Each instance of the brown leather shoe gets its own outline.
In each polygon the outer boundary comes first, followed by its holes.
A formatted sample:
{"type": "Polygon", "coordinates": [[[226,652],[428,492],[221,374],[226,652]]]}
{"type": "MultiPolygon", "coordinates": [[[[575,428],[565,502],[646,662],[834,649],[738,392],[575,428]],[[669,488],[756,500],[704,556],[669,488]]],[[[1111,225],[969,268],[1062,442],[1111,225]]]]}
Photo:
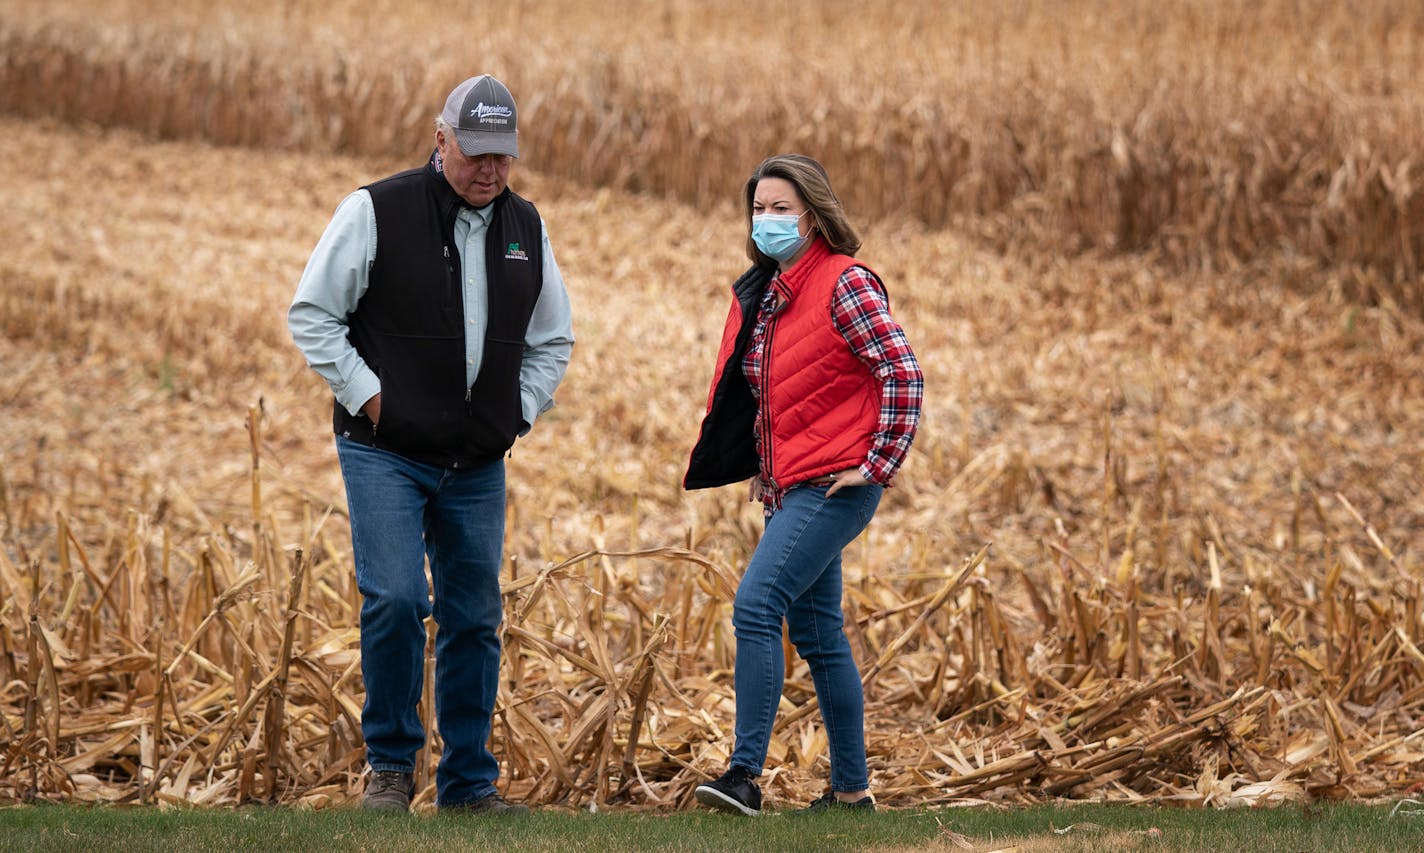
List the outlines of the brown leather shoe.
{"type": "Polygon", "coordinates": [[[499,793],[495,792],[476,800],[451,806],[442,806],[438,811],[456,814],[503,815],[522,815],[531,813],[529,807],[522,804],[508,802],[499,793]]]}
{"type": "Polygon", "coordinates": [[[397,771],[375,771],[368,782],[362,805],[363,809],[372,811],[403,814],[408,813],[414,786],[414,774],[397,771]]]}

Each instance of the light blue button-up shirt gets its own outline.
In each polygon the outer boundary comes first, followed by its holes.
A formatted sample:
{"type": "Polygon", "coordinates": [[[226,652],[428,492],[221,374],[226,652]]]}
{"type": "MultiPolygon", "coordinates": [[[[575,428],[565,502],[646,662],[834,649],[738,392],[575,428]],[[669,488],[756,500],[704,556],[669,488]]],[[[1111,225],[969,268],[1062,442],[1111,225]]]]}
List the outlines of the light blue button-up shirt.
{"type": "MultiPolygon", "coordinates": [[[[378,249],[374,206],[367,190],[358,189],[341,202],[307,263],[288,313],[288,325],[294,340],[311,367],[328,382],[339,404],[354,416],[381,389],[379,379],[348,340],[348,319],[369,286],[369,274],[378,249]]],[[[522,413],[526,434],[538,416],[553,406],[553,395],[566,370],[574,342],[569,297],[541,219],[543,270],[542,288],[529,323],[520,375],[522,413]]],[[[461,208],[454,225],[454,238],[461,260],[465,332],[466,386],[472,386],[480,370],[488,315],[488,302],[485,242],[493,204],[477,210],[461,208]]]]}

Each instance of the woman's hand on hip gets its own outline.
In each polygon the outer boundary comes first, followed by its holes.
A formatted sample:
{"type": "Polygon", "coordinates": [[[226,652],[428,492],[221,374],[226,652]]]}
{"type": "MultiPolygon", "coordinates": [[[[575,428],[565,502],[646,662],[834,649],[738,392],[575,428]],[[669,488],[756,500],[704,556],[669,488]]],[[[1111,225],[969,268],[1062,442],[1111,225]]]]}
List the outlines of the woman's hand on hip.
{"type": "Polygon", "coordinates": [[[863,476],[858,468],[854,468],[832,473],[828,475],[831,482],[826,493],[826,497],[831,497],[840,489],[846,487],[856,487],[870,485],[871,481],[863,476]]]}

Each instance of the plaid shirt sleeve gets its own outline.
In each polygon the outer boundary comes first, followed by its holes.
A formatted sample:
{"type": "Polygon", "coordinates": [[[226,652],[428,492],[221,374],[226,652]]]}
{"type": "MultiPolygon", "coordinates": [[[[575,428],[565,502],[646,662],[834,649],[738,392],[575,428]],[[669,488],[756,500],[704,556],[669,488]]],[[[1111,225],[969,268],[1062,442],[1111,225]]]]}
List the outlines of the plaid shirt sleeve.
{"type": "Polygon", "coordinates": [[[836,285],[831,306],[833,322],[857,357],[868,367],[881,386],[880,422],[870,451],[859,471],[867,480],[887,486],[907,455],[917,429],[923,397],[923,374],[900,325],[891,317],[887,295],[881,282],[864,266],[852,266],[843,273],[836,285]]]}

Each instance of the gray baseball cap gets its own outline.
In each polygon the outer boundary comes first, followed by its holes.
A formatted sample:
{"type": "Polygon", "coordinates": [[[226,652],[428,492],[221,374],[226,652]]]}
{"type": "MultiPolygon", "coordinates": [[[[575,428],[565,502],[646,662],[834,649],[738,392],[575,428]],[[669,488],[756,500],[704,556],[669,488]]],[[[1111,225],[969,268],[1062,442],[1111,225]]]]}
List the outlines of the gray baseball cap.
{"type": "Polygon", "coordinates": [[[448,96],[441,117],[454,131],[461,151],[468,157],[491,153],[518,157],[517,138],[517,114],[515,102],[510,92],[500,81],[486,74],[470,78],[459,84],[448,96]]]}

